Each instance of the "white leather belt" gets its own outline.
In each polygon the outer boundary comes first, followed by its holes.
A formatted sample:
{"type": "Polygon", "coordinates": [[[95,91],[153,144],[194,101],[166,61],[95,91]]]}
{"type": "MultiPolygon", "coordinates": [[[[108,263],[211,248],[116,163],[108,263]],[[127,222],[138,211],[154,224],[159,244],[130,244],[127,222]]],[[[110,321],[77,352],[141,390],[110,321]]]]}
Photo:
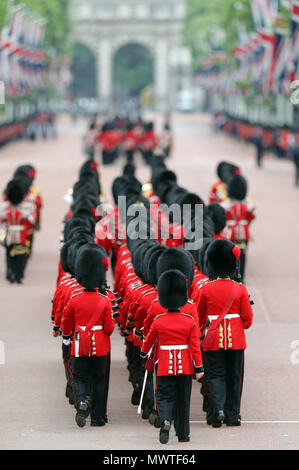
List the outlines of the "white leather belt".
{"type": "Polygon", "coordinates": [[[26,228],[22,225],[10,225],[8,228],[9,230],[14,231],[24,230],[26,228]]]}
{"type": "MultiPolygon", "coordinates": [[[[229,319],[238,318],[241,316],[238,314],[228,314],[223,318],[225,319],[229,319]]],[[[209,316],[208,317],[210,321],[216,320],[218,319],[218,315],[211,315],[209,316]]]]}
{"type": "MultiPolygon", "coordinates": [[[[96,326],[98,325],[94,326],[95,327],[91,328],[91,331],[95,331],[102,330],[103,328],[103,326],[96,326]]],[[[79,328],[83,330],[84,332],[86,328],[86,327],[87,326],[79,326],[79,328]]]]}
{"type": "Polygon", "coordinates": [[[167,351],[174,350],[184,350],[189,349],[189,346],[187,345],[163,345],[165,346],[160,346],[160,349],[163,350],[169,350],[167,351]]]}

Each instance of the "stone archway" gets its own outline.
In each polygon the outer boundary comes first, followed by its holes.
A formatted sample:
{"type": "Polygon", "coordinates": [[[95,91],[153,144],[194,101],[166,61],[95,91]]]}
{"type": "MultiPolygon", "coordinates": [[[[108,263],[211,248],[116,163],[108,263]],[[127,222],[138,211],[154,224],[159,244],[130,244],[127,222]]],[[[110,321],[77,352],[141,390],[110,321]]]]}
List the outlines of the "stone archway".
{"type": "Polygon", "coordinates": [[[74,24],[74,37],[90,46],[96,56],[97,66],[97,93],[104,108],[109,106],[113,93],[113,56],[119,48],[128,43],[137,43],[143,45],[150,50],[153,60],[154,79],[153,84],[155,100],[160,110],[168,109],[173,93],[173,82],[175,78],[173,69],[170,73],[170,58],[173,52],[182,45],[183,37],[183,22],[185,11],[186,0],[163,0],[163,6],[159,0],[108,0],[71,0],[71,6],[74,24]]]}
{"type": "Polygon", "coordinates": [[[142,44],[135,42],[131,42],[123,45],[116,50],[113,55],[113,98],[114,102],[118,102],[126,98],[139,98],[141,91],[146,87],[153,86],[154,80],[154,60],[152,52],[149,48],[142,44]]]}

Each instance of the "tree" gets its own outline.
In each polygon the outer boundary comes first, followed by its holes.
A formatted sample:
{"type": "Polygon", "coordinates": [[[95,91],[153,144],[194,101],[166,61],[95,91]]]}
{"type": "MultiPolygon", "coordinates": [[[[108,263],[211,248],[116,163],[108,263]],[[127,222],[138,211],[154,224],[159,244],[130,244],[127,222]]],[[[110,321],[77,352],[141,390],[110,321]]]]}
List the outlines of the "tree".
{"type": "Polygon", "coordinates": [[[77,97],[95,97],[97,92],[96,89],[96,65],[95,58],[92,52],[84,45],[79,43],[74,45],[74,53],[73,58],[72,69],[73,81],[71,85],[70,90],[72,94],[77,97]]]}
{"type": "Polygon", "coordinates": [[[133,96],[138,96],[143,88],[152,84],[153,78],[152,58],[150,53],[144,46],[137,44],[128,44],[124,46],[116,53],[114,61],[114,80],[117,93],[121,93],[122,95],[133,96]]]}
{"type": "Polygon", "coordinates": [[[222,50],[228,52],[237,44],[239,35],[242,32],[247,33],[253,30],[250,0],[215,0],[208,2],[205,0],[189,0],[185,21],[184,29],[185,43],[191,48],[195,64],[195,69],[199,68],[199,62],[205,57],[216,50],[222,50]]]}
{"type": "Polygon", "coordinates": [[[71,29],[71,22],[69,8],[69,0],[47,0],[43,1],[39,0],[26,0],[9,2],[9,0],[0,0],[0,29],[4,26],[7,16],[9,4],[16,6],[23,4],[31,11],[47,21],[45,37],[45,49],[55,48],[59,56],[60,55],[64,55],[70,53],[71,49],[70,37],[71,29]]]}

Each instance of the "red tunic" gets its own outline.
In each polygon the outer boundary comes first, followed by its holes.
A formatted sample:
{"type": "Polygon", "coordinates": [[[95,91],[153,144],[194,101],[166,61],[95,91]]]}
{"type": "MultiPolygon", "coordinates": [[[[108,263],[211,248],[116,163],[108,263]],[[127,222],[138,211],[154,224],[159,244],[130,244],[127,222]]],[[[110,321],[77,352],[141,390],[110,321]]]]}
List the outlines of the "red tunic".
{"type": "Polygon", "coordinates": [[[234,242],[241,242],[250,240],[250,234],[249,227],[252,221],[255,217],[254,212],[255,208],[251,202],[247,202],[245,201],[241,202],[229,199],[222,204],[222,206],[226,212],[226,226],[222,234],[226,238],[234,242]]]}
{"type": "MultiPolygon", "coordinates": [[[[246,343],[244,329],[248,329],[252,325],[253,314],[247,290],[245,286],[241,284],[237,284],[238,289],[233,303],[228,313],[217,329],[213,346],[208,350],[235,350],[246,349],[246,343]]],[[[201,289],[198,304],[199,323],[204,328],[208,319],[212,323],[218,316],[221,312],[228,297],[228,293],[231,285],[234,281],[227,279],[220,279],[206,283],[201,289]]]]}
{"type": "Polygon", "coordinates": [[[35,206],[32,202],[24,201],[18,205],[14,206],[8,201],[1,203],[0,206],[0,222],[4,223],[6,227],[7,231],[6,238],[6,243],[8,246],[13,245],[25,245],[29,235],[29,230],[35,225],[36,221],[36,210],[35,206]]]}
{"type": "Polygon", "coordinates": [[[152,325],[151,329],[142,346],[142,352],[148,353],[155,342],[157,338],[159,342],[158,351],[158,365],[157,376],[193,375],[195,369],[202,368],[202,360],[200,348],[200,343],[195,322],[191,316],[180,312],[168,312],[156,317],[152,325]]]}
{"type": "MultiPolygon", "coordinates": [[[[149,332],[155,317],[162,314],[166,313],[167,311],[159,302],[157,297],[152,303],[148,310],[147,315],[144,321],[143,326],[143,333],[145,338],[149,332]]],[[[181,312],[188,315],[192,316],[198,326],[198,318],[196,305],[194,304],[193,300],[189,299],[185,306],[181,307],[181,312]]],[[[199,332],[199,327],[197,331],[199,332]]]]}
{"type": "MultiPolygon", "coordinates": [[[[95,351],[94,356],[105,356],[110,350],[110,342],[107,341],[107,336],[111,335],[114,329],[114,321],[112,313],[112,307],[110,299],[106,296],[97,292],[92,292],[82,291],[72,296],[64,312],[62,324],[63,337],[69,337],[77,331],[82,331],[82,327],[86,327],[90,321],[91,316],[97,317],[94,323],[95,351]]],[[[73,341],[71,354],[76,356],[76,341],[73,341]]]]}
{"type": "Polygon", "coordinates": [[[125,133],[122,138],[122,142],[124,150],[135,150],[138,148],[139,142],[139,137],[135,131],[134,130],[130,130],[126,132],[125,133]]]}
{"type": "Polygon", "coordinates": [[[219,203],[223,202],[226,199],[227,195],[227,186],[225,182],[221,181],[219,181],[212,186],[209,197],[209,202],[212,203],[216,202],[219,203]]]}

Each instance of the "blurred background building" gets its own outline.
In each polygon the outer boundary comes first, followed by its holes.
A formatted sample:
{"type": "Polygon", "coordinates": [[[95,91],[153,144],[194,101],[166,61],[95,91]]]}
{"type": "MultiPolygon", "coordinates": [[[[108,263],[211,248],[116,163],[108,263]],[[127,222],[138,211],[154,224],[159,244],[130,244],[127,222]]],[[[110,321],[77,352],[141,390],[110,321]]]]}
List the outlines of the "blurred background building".
{"type": "Polygon", "coordinates": [[[101,106],[107,108],[113,103],[117,105],[129,106],[135,102],[143,106],[150,105],[164,112],[169,111],[176,108],[182,96],[188,97],[191,93],[191,71],[192,59],[190,50],[183,46],[183,29],[187,0],[71,0],[71,13],[73,21],[73,34],[75,45],[75,53],[73,63],[73,77],[72,91],[75,96],[99,98],[101,106]]]}

